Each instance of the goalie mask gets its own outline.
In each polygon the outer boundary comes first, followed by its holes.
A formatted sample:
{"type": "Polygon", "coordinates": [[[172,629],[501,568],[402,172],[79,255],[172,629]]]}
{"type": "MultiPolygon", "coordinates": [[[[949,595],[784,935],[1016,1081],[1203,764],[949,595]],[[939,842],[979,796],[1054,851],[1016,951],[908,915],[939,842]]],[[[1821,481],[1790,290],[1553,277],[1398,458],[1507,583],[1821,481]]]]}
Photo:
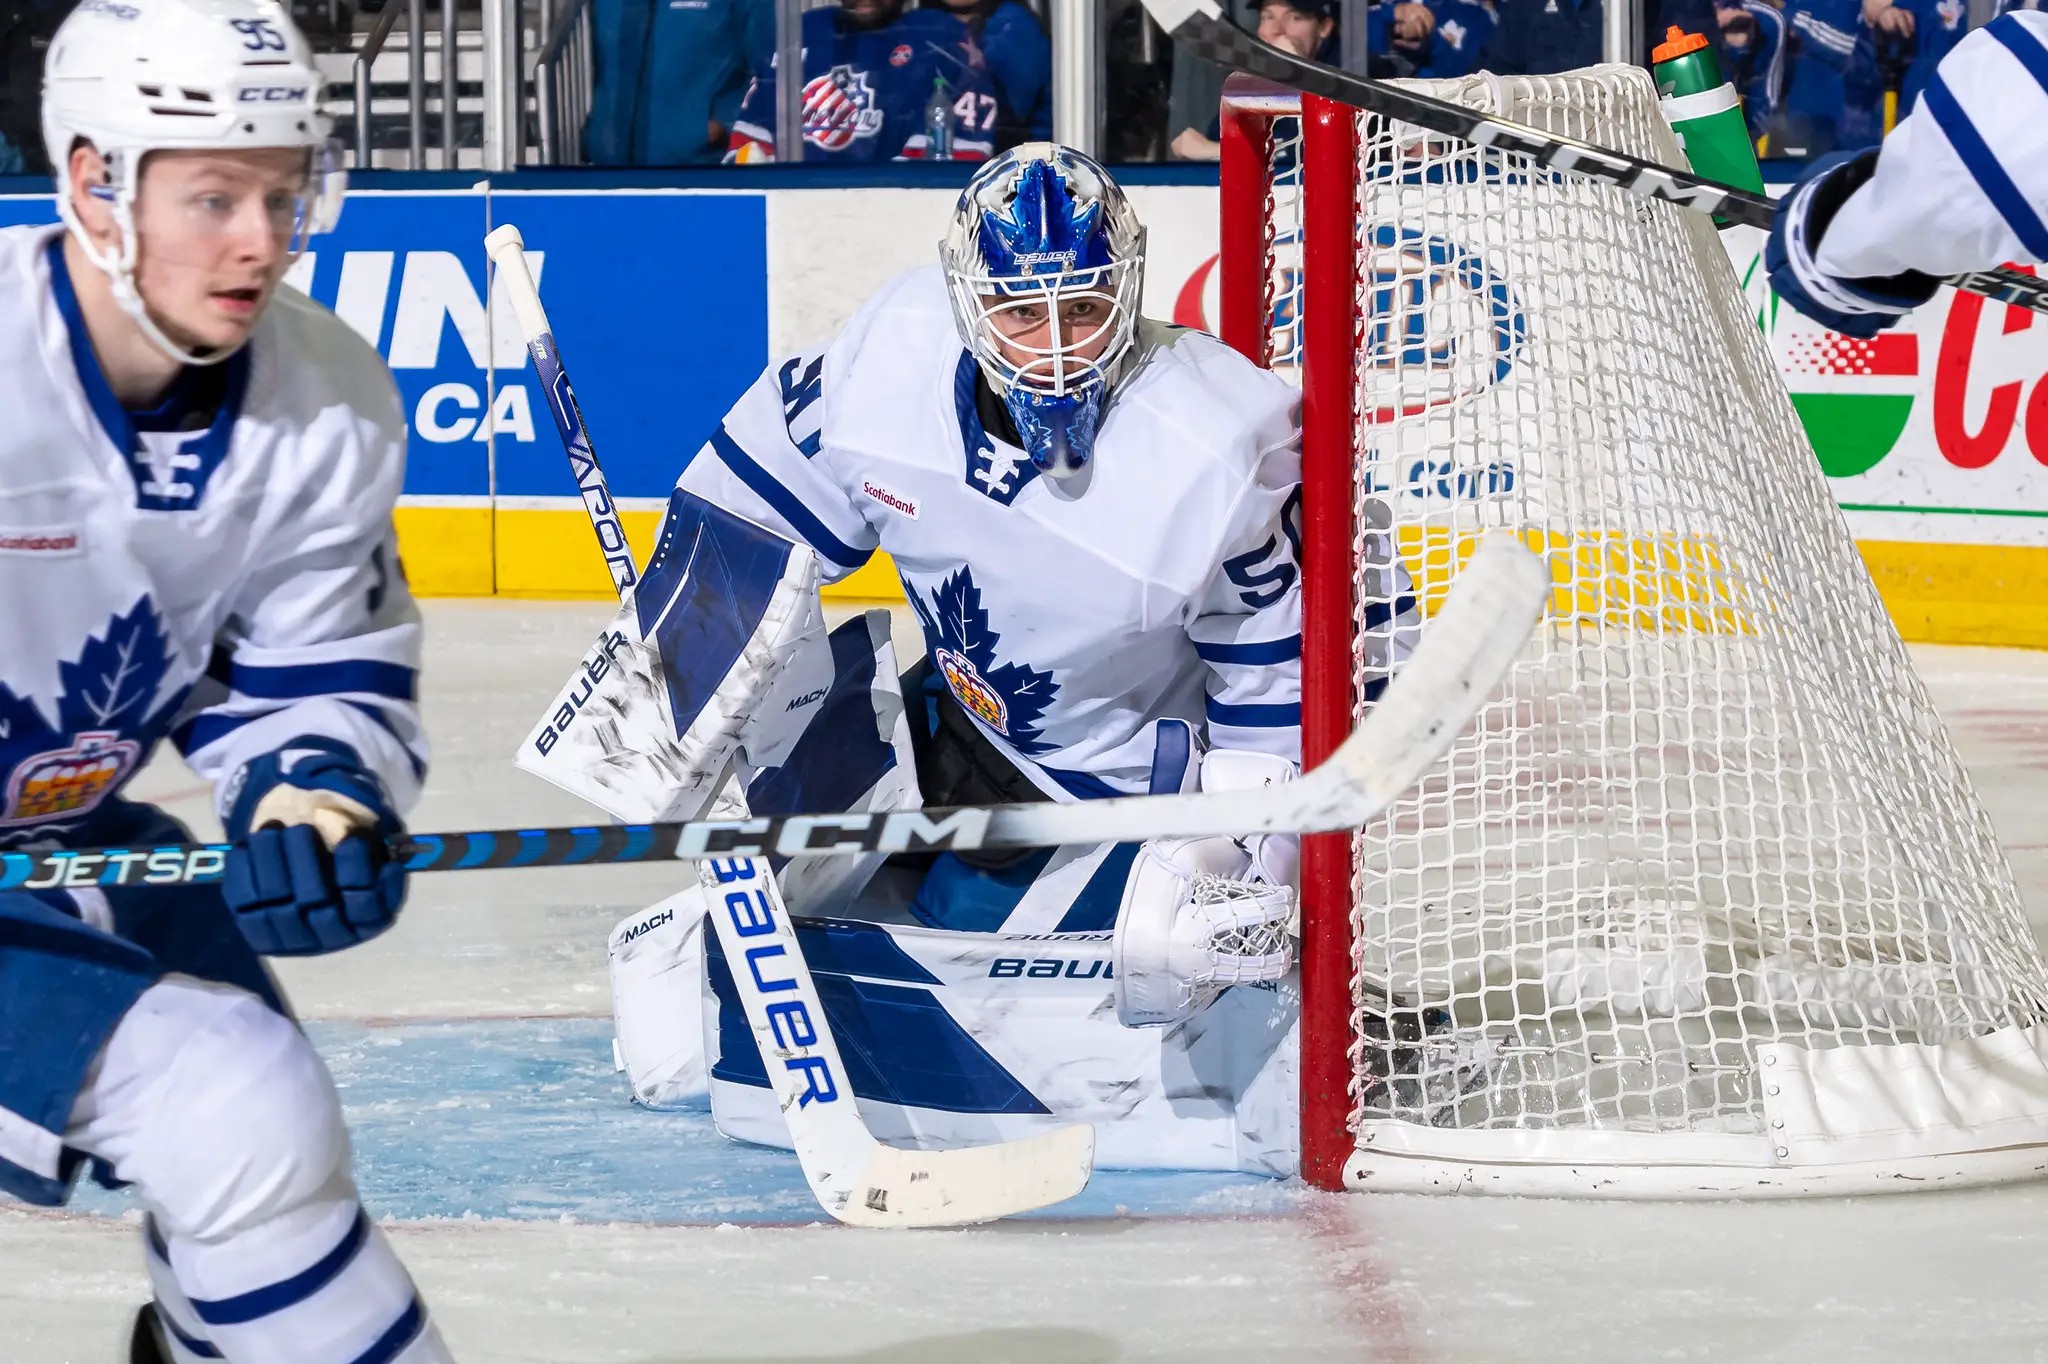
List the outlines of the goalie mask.
{"type": "Polygon", "coordinates": [[[960,199],[941,253],[960,337],[1008,408],[1026,451],[1039,470],[1057,477],[1073,476],[1088,464],[1107,394],[1130,355],[1141,295],[1145,233],[1125,195],[1100,165],[1080,153],[1051,143],[1026,143],[993,159],[973,177],[960,199]]]}
{"type": "MultiPolygon", "coordinates": [[[[144,302],[135,280],[140,242],[137,206],[145,160],[152,152],[304,149],[307,175],[296,193],[278,193],[264,203],[274,236],[291,258],[303,251],[310,236],[334,226],[347,179],[320,104],[325,85],[306,40],[274,0],[83,0],[61,24],[51,42],[44,70],[42,124],[45,147],[58,179],[59,216],[92,263],[110,278],[114,298],[156,348],[183,364],[211,364],[226,359],[233,347],[194,354],[172,342],[144,302]],[[89,192],[110,207],[118,239],[109,250],[94,242],[73,199],[70,168],[73,147],[87,142],[107,164],[107,179],[89,192]]],[[[172,205],[181,227],[200,232],[225,228],[210,201],[172,205]]]]}

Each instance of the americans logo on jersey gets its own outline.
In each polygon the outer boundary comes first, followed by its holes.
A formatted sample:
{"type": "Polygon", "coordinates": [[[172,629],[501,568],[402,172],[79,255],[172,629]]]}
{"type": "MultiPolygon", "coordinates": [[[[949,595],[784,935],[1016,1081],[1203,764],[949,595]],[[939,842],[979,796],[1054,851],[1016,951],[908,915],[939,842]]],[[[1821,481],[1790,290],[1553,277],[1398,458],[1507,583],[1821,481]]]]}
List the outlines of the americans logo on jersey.
{"type": "Polygon", "coordinates": [[[842,151],[858,139],[872,138],[880,132],[885,122],[867,73],[842,64],[808,82],[804,88],[803,122],[806,141],[827,151],[842,151]]]}

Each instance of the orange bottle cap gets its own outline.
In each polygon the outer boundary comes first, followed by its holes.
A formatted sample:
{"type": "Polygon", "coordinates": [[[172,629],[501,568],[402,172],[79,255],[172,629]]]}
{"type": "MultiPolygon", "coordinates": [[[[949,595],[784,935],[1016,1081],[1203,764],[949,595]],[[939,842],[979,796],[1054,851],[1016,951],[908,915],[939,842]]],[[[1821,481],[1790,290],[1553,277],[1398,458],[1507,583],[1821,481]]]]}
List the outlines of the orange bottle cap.
{"type": "Polygon", "coordinates": [[[1680,27],[1673,25],[1668,28],[1665,42],[1655,47],[1652,53],[1653,64],[1671,60],[1704,49],[1710,45],[1705,35],[1685,33],[1680,27]]]}

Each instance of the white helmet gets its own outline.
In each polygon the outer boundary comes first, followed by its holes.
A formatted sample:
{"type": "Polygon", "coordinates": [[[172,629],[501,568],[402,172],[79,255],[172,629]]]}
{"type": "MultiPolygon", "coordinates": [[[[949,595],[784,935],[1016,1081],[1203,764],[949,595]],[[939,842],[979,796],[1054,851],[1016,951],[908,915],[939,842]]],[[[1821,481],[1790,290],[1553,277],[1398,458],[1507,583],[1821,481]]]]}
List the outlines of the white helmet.
{"type": "Polygon", "coordinates": [[[227,150],[304,147],[310,155],[308,188],[295,213],[292,253],[297,254],[312,233],[330,230],[338,216],[346,178],[329,140],[332,121],[320,110],[324,84],[308,43],[275,0],[82,0],[58,28],[46,57],[41,118],[46,151],[58,177],[60,216],[94,263],[110,277],[116,299],[156,346],[183,363],[216,363],[227,353],[193,356],[173,345],[148,315],[132,278],[137,250],[134,207],[144,155],[159,150],[227,150]],[[111,256],[96,249],[79,218],[68,186],[71,151],[80,139],[91,144],[108,163],[110,184],[92,191],[111,202],[121,241],[111,256]]]}

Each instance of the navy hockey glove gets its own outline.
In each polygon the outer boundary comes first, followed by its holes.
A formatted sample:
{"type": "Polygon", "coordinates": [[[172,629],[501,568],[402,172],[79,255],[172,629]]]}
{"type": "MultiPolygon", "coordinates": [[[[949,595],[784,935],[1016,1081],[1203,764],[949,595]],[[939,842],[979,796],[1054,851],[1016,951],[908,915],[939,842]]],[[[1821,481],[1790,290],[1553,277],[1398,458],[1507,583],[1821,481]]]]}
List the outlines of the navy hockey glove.
{"type": "Polygon", "coordinates": [[[381,782],[345,743],[308,735],[244,766],[226,818],[227,836],[234,844],[225,869],[224,894],[242,934],[259,954],[289,956],[329,953],[375,937],[393,924],[405,897],[406,873],[388,854],[386,842],[404,831],[381,782]]]}
{"type": "Polygon", "coordinates": [[[1765,264],[1772,289],[1799,312],[1833,330],[1856,338],[1871,338],[1932,298],[1942,281],[1915,271],[1888,277],[1850,279],[1824,274],[1814,262],[1827,226],[1844,203],[1877,170],[1878,148],[1858,152],[1837,154],[1816,160],[1780,203],[1765,250],[1765,264]]]}

